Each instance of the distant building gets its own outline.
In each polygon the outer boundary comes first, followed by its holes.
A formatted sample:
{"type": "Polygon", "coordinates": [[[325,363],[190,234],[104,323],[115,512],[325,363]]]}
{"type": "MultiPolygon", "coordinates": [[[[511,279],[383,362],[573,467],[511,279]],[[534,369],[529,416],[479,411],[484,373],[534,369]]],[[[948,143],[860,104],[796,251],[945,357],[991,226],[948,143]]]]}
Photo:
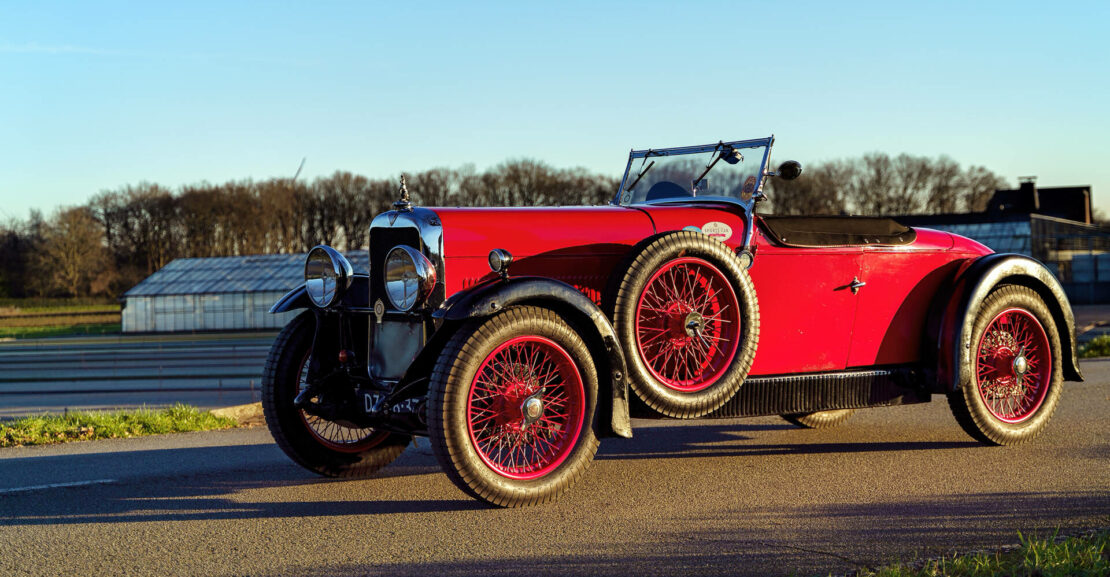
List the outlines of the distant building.
{"type": "Polygon", "coordinates": [[[1037,188],[1033,178],[1023,180],[1018,189],[996,191],[983,212],[928,215],[910,215],[894,217],[905,225],[943,230],[971,238],[998,252],[1010,252],[1028,255],[1044,263],[1060,280],[1072,303],[1110,302],[1110,227],[1092,223],[1092,195],[1090,186],[1037,188]]]}
{"type": "MultiPolygon", "coordinates": [[[[273,255],[176,259],[123,294],[122,331],[126,333],[143,332],[178,332],[279,329],[297,313],[269,314],[269,309],[281,296],[303,283],[305,253],[273,255]]],[[[367,271],[368,255],[364,250],[346,254],[356,271],[367,271]]]]}

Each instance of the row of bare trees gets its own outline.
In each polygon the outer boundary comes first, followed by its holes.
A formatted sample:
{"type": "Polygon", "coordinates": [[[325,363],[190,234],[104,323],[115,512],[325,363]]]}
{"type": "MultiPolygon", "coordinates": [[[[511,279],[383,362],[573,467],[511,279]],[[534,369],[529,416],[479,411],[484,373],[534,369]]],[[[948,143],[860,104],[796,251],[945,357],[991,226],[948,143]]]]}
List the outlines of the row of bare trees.
{"type": "MultiPolygon", "coordinates": [[[[59,209],[48,220],[35,211],[28,220],[0,225],[0,296],[19,297],[31,295],[116,296],[176,258],[304,252],[319,242],[343,248],[365,248],[370,220],[398,199],[397,179],[371,179],[345,171],[308,182],[283,179],[187,185],[174,190],[146,182],[98,193],[84,206],[59,209]]],[[[994,189],[1006,184],[995,174],[978,166],[963,171],[952,159],[870,154],[858,159],[810,165],[797,181],[772,181],[767,209],[786,214],[900,214],[981,210],[994,189]]],[[[617,180],[581,169],[556,169],[536,160],[511,160],[480,173],[471,164],[457,169],[435,168],[412,175],[408,182],[414,201],[424,206],[526,206],[603,204],[611,199],[618,186],[617,180]]]]}
{"type": "MultiPolygon", "coordinates": [[[[318,243],[353,249],[366,247],[370,220],[398,199],[398,179],[373,179],[342,171],[310,182],[281,179],[188,185],[174,190],[150,182],[96,193],[86,205],[59,209],[48,220],[35,211],[28,220],[0,225],[0,296],[58,295],[73,296],[117,295],[176,258],[305,252],[318,243]]],[[[455,205],[459,206],[600,204],[608,201],[617,187],[617,180],[581,169],[557,169],[535,160],[512,160],[480,173],[469,165],[457,169],[435,168],[409,176],[408,183],[414,200],[423,205],[455,205]]]]}
{"type": "Polygon", "coordinates": [[[933,158],[903,154],[893,157],[883,153],[871,153],[859,158],[832,161],[806,166],[802,175],[794,181],[772,180],[769,194],[771,211],[782,214],[839,214],[884,215],[932,214],[983,211],[995,190],[1007,187],[1007,183],[998,175],[983,167],[975,166],[963,169],[952,159],[944,156],[933,158]]]}

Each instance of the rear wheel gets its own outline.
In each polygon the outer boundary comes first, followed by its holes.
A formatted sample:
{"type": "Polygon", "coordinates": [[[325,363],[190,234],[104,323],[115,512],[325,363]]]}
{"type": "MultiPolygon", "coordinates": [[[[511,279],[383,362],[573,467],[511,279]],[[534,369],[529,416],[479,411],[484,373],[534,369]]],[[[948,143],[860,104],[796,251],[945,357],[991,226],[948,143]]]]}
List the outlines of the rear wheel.
{"type": "Polygon", "coordinates": [[[431,377],[428,408],[428,427],[434,453],[448,476],[462,491],[494,505],[512,507],[537,504],[553,500],[581,477],[591,462],[598,447],[596,409],[598,380],[590,352],[580,336],[551,310],[534,307],[517,307],[461,327],[442,352],[431,377]]]}
{"type": "Polygon", "coordinates": [[[782,415],[783,419],[799,427],[815,429],[833,427],[842,423],[852,416],[855,411],[854,409],[841,409],[806,413],[786,414],[782,415]]]}
{"type": "Polygon", "coordinates": [[[971,381],[948,395],[949,403],[958,422],[973,437],[987,444],[1008,445],[1023,443],[1039,435],[1055,411],[1062,389],[1062,369],[1060,361],[1060,338],[1051,313],[1038,294],[1029,288],[1018,286],[1004,286],[991,293],[982,305],[973,327],[971,381]]]}
{"type": "Polygon", "coordinates": [[[390,433],[328,420],[308,413],[295,407],[292,402],[307,385],[309,362],[315,330],[315,315],[310,311],[306,311],[288,323],[273,344],[267,362],[262,385],[263,408],[268,428],[278,445],[293,461],[318,474],[336,477],[349,477],[369,475],[396,459],[411,441],[411,436],[390,433]]]}
{"type": "Polygon", "coordinates": [[[615,329],[628,355],[630,385],[639,398],[655,411],[671,417],[688,418],[702,416],[724,405],[741,387],[754,358],[759,328],[759,316],[751,280],[739,260],[725,244],[697,232],[679,231],[656,236],[634,251],[622,276],[611,305],[615,329]]]}

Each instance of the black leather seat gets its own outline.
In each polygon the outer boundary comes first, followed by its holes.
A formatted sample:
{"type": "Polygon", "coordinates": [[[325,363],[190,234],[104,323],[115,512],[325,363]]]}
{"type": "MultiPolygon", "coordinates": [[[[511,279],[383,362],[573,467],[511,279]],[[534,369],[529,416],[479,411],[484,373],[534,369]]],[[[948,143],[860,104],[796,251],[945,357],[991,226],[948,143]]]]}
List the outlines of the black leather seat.
{"type": "Polygon", "coordinates": [[[676,183],[668,181],[661,181],[654,184],[649,190],[644,201],[649,201],[670,198],[675,198],[692,197],[691,191],[686,190],[676,183]]]}

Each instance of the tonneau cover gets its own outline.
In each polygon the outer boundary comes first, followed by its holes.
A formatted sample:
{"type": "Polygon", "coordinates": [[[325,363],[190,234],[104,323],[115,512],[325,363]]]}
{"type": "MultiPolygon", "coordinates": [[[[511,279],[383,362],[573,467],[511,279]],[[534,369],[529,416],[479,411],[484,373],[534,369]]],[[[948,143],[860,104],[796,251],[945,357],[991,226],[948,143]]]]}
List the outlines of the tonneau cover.
{"type": "Polygon", "coordinates": [[[760,215],[759,220],[768,234],[777,241],[790,247],[823,247],[877,245],[903,245],[912,243],[917,235],[912,228],[903,225],[892,219],[883,217],[839,216],[790,216],[760,215]]]}

